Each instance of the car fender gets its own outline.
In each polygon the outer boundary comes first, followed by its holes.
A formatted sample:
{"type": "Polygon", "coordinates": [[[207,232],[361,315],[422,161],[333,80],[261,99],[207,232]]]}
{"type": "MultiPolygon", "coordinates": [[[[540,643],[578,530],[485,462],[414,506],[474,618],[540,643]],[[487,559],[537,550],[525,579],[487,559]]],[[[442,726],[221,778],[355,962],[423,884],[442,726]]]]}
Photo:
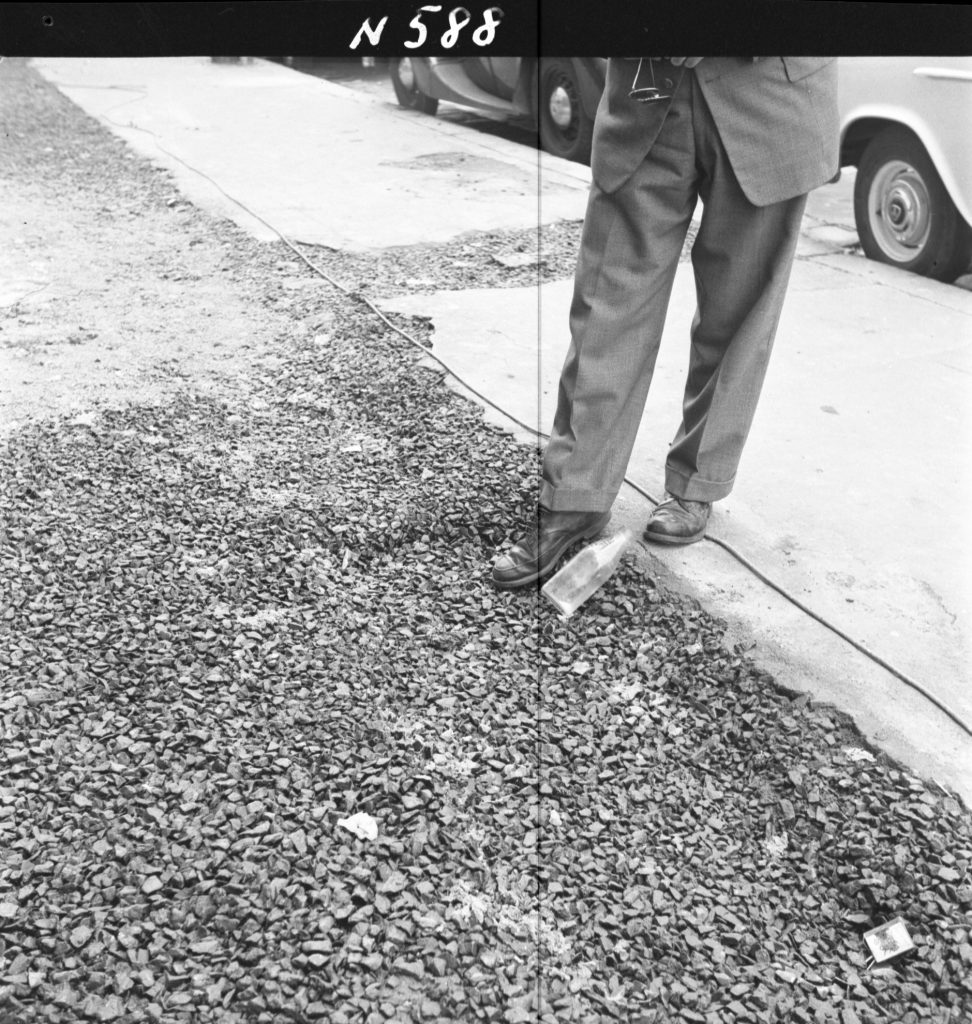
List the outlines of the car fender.
{"type": "Polygon", "coordinates": [[[972,225],[972,134],[969,130],[969,115],[972,111],[972,58],[843,58],[838,91],[841,110],[841,166],[856,165],[865,144],[884,128],[895,125],[908,129],[920,140],[937,171],[947,192],[966,223],[972,225]]]}
{"type": "Polygon", "coordinates": [[[593,120],[598,107],[605,83],[607,62],[606,58],[572,58],[571,62],[577,75],[581,93],[581,100],[585,113],[593,120]]]}
{"type": "Polygon", "coordinates": [[[538,61],[534,59],[523,59],[521,61],[513,98],[513,104],[517,113],[534,118],[537,116],[534,82],[538,61]]]}
{"type": "Polygon", "coordinates": [[[967,168],[972,167],[967,158],[962,158],[963,169],[966,173],[962,174],[958,162],[962,155],[950,152],[939,141],[937,136],[924,119],[892,106],[876,103],[855,110],[855,116],[841,127],[841,164],[846,165],[844,154],[845,141],[855,128],[869,123],[866,134],[869,139],[879,133],[883,128],[895,125],[907,128],[920,140],[940,177],[945,188],[966,223],[972,225],[972,182],[967,168]]]}
{"type": "Polygon", "coordinates": [[[429,58],[410,57],[415,77],[416,85],[420,91],[426,95],[438,98],[437,90],[438,85],[432,71],[432,66],[429,58]]]}

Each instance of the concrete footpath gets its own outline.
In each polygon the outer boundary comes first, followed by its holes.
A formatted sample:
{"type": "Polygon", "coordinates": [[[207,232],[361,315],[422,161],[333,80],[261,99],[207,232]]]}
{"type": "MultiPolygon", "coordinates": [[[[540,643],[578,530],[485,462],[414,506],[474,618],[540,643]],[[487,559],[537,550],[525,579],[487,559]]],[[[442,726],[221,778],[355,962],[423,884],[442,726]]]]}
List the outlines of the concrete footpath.
{"type": "MultiPolygon", "coordinates": [[[[866,261],[854,252],[847,180],[812,195],[769,378],[733,496],[716,506],[710,531],[812,611],[917,684],[972,728],[972,524],[972,294],[866,261]]],[[[405,112],[381,100],[266,62],[225,66],[203,58],[99,59],[37,59],[33,65],[77,103],[140,151],[172,170],[188,198],[268,240],[277,236],[227,197],[227,192],[292,239],[351,250],[441,242],[469,231],[520,228],[583,216],[590,170],[436,119],[405,112]]],[[[972,736],[923,695],[775,591],[716,543],[681,549],[645,549],[655,574],[700,600],[783,686],[832,702],[852,715],[871,742],[972,802],[972,736]]],[[[534,289],[451,292],[389,300],[386,307],[433,318],[436,352],[462,376],[520,419],[547,429],[565,346],[569,281],[534,289]]],[[[653,386],[629,477],[656,498],[661,495],[665,451],[677,424],[694,297],[691,268],[681,265],[653,386]]],[[[627,487],[616,504],[613,525],[642,526],[651,505],[627,487]]]]}

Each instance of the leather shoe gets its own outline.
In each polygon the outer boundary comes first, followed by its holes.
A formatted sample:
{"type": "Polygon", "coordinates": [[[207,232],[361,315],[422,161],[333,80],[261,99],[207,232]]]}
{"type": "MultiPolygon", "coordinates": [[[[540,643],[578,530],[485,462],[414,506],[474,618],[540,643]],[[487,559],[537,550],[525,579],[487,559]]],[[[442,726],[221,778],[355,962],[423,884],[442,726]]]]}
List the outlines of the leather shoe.
{"type": "Polygon", "coordinates": [[[495,561],[492,571],[493,582],[498,589],[512,589],[535,582],[549,573],[566,550],[578,540],[593,538],[602,531],[610,519],[611,512],[577,512],[551,511],[540,505],[537,521],[531,530],[495,561]]]}
{"type": "Polygon", "coordinates": [[[698,541],[704,537],[712,503],[686,500],[668,493],[667,499],[659,504],[653,511],[648,520],[644,535],[646,541],[675,545],[684,545],[698,541]]]}

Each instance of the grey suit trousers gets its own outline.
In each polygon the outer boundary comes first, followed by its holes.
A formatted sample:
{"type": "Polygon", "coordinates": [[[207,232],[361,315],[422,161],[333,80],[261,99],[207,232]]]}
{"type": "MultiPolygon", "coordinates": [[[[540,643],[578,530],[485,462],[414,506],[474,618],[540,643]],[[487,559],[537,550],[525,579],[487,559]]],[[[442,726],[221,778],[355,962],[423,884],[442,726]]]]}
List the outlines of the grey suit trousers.
{"type": "Polygon", "coordinates": [[[584,226],[570,314],[571,341],[561,376],[554,424],[544,457],[540,502],[550,510],[604,511],[610,508],[621,486],[646,402],[681,249],[699,195],[704,209],[691,255],[698,303],[690,334],[691,353],[680,424],[666,460],[666,489],[687,500],[714,501],[730,493],[755,412],[778,323],[807,196],[803,195],[757,208],[743,194],[693,72],[687,70],[679,82],[660,133],[642,164],[621,188],[609,194],[592,184],[584,226]]]}

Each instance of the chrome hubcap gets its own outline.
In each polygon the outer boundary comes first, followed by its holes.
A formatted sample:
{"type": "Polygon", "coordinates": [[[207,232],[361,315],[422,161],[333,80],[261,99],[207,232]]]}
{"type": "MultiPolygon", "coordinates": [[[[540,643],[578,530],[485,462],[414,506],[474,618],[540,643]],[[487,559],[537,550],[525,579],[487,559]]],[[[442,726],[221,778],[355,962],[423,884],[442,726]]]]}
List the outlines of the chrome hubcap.
{"type": "Polygon", "coordinates": [[[416,87],[414,70],[412,64],[411,59],[406,57],[401,59],[398,66],[398,76],[405,89],[412,92],[416,87]]]}
{"type": "Polygon", "coordinates": [[[551,91],[548,107],[552,121],[561,129],[567,128],[571,124],[573,109],[570,95],[563,86],[559,85],[551,91]]]}
{"type": "Polygon", "coordinates": [[[919,173],[911,166],[903,161],[890,161],[876,175],[869,192],[869,204],[871,228],[878,244],[889,257],[899,262],[907,262],[915,258],[927,241],[930,229],[930,200],[927,188],[919,173]]]}

